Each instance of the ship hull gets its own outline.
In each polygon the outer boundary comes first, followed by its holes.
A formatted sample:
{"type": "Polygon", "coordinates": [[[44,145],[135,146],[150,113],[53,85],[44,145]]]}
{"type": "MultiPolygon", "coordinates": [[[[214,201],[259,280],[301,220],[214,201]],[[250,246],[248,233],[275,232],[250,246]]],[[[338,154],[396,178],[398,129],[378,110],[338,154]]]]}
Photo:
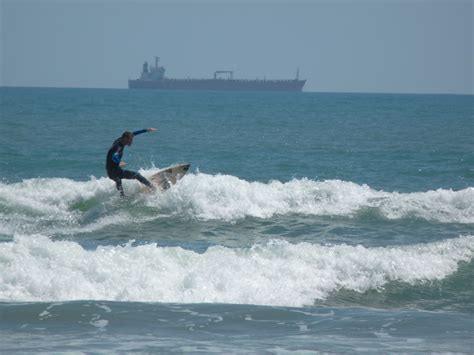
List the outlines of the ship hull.
{"type": "Polygon", "coordinates": [[[173,79],[151,80],[144,80],[139,79],[135,80],[128,80],[129,89],[147,89],[170,90],[195,90],[228,91],[282,91],[301,92],[306,80],[237,80],[215,79],[173,79]]]}

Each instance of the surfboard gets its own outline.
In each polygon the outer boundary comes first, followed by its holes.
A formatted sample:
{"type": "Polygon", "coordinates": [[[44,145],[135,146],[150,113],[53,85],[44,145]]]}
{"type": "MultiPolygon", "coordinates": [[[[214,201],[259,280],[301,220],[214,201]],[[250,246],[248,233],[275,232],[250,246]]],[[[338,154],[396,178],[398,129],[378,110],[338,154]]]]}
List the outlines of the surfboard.
{"type": "Polygon", "coordinates": [[[191,164],[182,164],[181,165],[171,166],[161,170],[149,177],[149,180],[159,189],[163,190],[163,191],[168,189],[183,177],[187,172],[191,164]]]}

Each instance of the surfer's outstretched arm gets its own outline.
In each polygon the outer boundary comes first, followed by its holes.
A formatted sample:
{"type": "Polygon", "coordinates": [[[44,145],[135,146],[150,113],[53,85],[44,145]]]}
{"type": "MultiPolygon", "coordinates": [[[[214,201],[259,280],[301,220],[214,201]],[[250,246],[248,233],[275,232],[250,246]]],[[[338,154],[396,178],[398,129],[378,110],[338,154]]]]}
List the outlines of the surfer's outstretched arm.
{"type": "Polygon", "coordinates": [[[156,128],[149,128],[145,129],[139,130],[133,132],[134,137],[135,136],[143,133],[156,131],[156,128]]]}

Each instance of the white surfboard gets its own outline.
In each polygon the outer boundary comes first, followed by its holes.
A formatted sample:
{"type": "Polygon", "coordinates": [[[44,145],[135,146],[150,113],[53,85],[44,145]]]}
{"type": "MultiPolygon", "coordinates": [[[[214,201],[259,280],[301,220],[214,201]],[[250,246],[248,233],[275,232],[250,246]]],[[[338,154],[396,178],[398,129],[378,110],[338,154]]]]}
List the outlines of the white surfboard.
{"type": "Polygon", "coordinates": [[[181,165],[171,166],[161,170],[149,177],[149,180],[159,189],[164,191],[168,189],[184,176],[187,172],[191,164],[182,164],[181,165]]]}

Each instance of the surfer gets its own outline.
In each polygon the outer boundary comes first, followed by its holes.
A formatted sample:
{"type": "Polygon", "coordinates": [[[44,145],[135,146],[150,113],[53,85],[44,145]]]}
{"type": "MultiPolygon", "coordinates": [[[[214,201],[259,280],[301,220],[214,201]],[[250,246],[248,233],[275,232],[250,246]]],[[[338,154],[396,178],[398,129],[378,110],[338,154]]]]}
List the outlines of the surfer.
{"type": "Polygon", "coordinates": [[[113,180],[116,184],[117,189],[123,197],[125,196],[122,184],[122,179],[136,179],[149,188],[153,190],[153,186],[147,179],[137,172],[122,169],[122,167],[126,165],[126,163],[121,161],[125,146],[132,146],[134,136],[147,132],[151,132],[156,131],[156,128],[149,128],[132,132],[128,131],[123,132],[122,136],[114,141],[107,154],[106,161],[106,168],[108,177],[113,180]]]}

